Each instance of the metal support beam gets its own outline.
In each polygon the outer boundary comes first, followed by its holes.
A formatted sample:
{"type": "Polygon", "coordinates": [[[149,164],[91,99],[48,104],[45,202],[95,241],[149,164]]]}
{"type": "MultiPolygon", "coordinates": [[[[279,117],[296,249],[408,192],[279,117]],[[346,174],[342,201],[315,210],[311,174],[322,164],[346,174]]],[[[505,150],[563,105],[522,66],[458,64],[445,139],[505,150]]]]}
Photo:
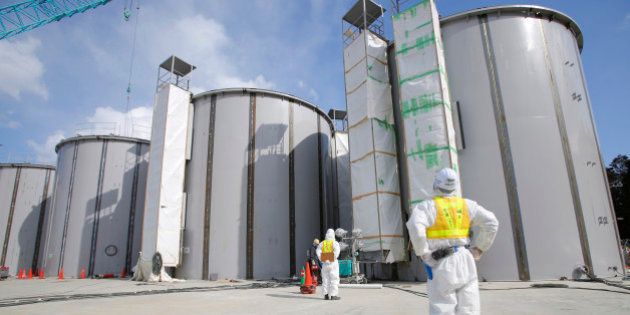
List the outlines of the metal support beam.
{"type": "Polygon", "coordinates": [[[500,150],[511,220],[511,224],[513,232],[515,253],[518,267],[519,279],[523,281],[530,281],[530,276],[521,212],[515,171],[506,119],[505,110],[498,75],[496,61],[489,28],[487,15],[480,15],[479,22],[481,31],[483,46],[490,83],[495,120],[500,150]]]}
{"type": "Polygon", "coordinates": [[[248,156],[247,189],[247,227],[246,264],[246,279],[253,279],[253,271],[254,259],[253,255],[254,243],[254,198],[255,176],[255,153],[256,148],[255,143],[256,121],[256,94],[251,92],[250,96],[249,119],[249,135],[248,156]]]}
{"type": "Polygon", "coordinates": [[[103,182],[105,174],[105,170],[107,157],[107,147],[108,141],[104,140],[102,145],[98,179],[97,183],[97,187],[94,210],[93,213],[93,226],[92,231],[90,253],[88,269],[88,276],[94,276],[95,260],[99,226],[100,217],[101,205],[103,190],[103,182]]]}
{"type": "Polygon", "coordinates": [[[290,270],[289,274],[292,278],[296,272],[296,245],[295,241],[296,223],[296,207],[295,184],[295,165],[294,142],[294,108],[296,105],[289,103],[289,230],[290,252],[290,270]]]}
{"type": "Polygon", "coordinates": [[[7,222],[4,240],[2,250],[2,255],[0,261],[0,267],[5,265],[8,247],[12,227],[12,223],[15,210],[16,200],[19,187],[21,172],[22,168],[18,166],[16,173],[14,181],[14,185],[12,195],[7,222]]]}
{"type": "Polygon", "coordinates": [[[212,196],[213,161],[216,114],[216,101],[217,95],[215,94],[211,96],[210,109],[209,128],[208,133],[206,175],[206,186],[205,195],[204,216],[203,245],[202,278],[204,280],[209,280],[209,260],[210,228],[212,196]]]}

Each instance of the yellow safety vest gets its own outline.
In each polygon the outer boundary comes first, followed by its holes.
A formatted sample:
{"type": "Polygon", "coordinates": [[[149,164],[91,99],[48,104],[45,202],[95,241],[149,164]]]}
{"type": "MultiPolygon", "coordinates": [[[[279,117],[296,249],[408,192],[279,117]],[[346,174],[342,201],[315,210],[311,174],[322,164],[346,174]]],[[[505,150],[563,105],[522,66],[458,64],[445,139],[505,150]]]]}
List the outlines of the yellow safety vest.
{"type": "Polygon", "coordinates": [[[322,246],[321,261],[326,262],[324,261],[334,262],[334,249],[333,247],[334,241],[330,240],[325,240],[322,242],[322,246]]]}
{"type": "Polygon", "coordinates": [[[469,236],[470,224],[470,219],[468,209],[465,201],[463,198],[455,197],[435,197],[434,200],[436,208],[437,209],[435,222],[431,227],[427,228],[426,233],[428,239],[447,239],[466,238],[469,236]]]}

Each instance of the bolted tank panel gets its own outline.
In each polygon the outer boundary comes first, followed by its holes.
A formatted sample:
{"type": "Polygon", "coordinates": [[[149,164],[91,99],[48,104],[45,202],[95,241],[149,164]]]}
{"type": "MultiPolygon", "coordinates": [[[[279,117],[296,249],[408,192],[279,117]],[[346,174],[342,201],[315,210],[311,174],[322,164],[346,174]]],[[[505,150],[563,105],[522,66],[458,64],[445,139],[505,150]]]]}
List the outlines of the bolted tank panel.
{"type": "Polygon", "coordinates": [[[325,216],[319,210],[320,206],[324,207],[324,203],[320,204],[319,187],[319,180],[320,172],[318,154],[318,143],[322,137],[318,136],[318,130],[329,128],[327,123],[322,124],[321,119],[319,125],[315,118],[318,114],[314,109],[306,106],[292,105],[290,109],[293,113],[293,145],[295,204],[296,231],[295,235],[296,257],[296,265],[299,269],[304,262],[306,253],[310,248],[315,237],[321,239],[320,229],[325,226],[323,221],[319,220],[325,216]]]}
{"type": "Polygon", "coordinates": [[[62,268],[66,276],[79,277],[84,269],[86,276],[129,273],[138,256],[144,200],[149,143],[145,140],[114,136],[79,136],[63,140],[57,146],[59,175],[57,178],[52,213],[48,229],[45,266],[47,274],[57,274],[62,268]]]}
{"type": "Polygon", "coordinates": [[[583,213],[593,271],[595,275],[608,277],[617,275],[623,269],[619,249],[619,241],[615,214],[611,204],[604,162],[601,158],[595,127],[581,62],[580,51],[571,33],[562,25],[556,23],[548,25],[545,29],[545,36],[559,98],[567,132],[567,141],[570,145],[572,162],[574,166],[576,175],[576,181],[583,213]]]}
{"type": "Polygon", "coordinates": [[[324,202],[325,202],[324,206],[327,211],[324,217],[325,219],[324,224],[325,228],[332,228],[336,229],[339,225],[339,216],[335,206],[335,190],[333,184],[335,180],[334,175],[335,165],[334,167],[335,147],[333,136],[334,132],[327,123],[329,116],[320,116],[320,135],[322,150],[321,150],[324,181],[323,181],[325,197],[324,202]]]}
{"type": "Polygon", "coordinates": [[[253,236],[254,278],[263,276],[277,278],[285,277],[289,274],[290,260],[285,258],[290,257],[290,227],[289,217],[290,213],[289,164],[289,101],[272,96],[256,95],[256,118],[254,176],[254,191],[253,236]]]}
{"type": "Polygon", "coordinates": [[[0,244],[1,248],[0,265],[9,267],[9,274],[14,276],[18,274],[19,269],[32,269],[33,274],[37,274],[42,264],[42,252],[44,241],[44,227],[50,212],[50,202],[52,195],[55,170],[54,166],[23,163],[15,163],[7,164],[1,163],[0,168],[0,244]]]}
{"type": "Polygon", "coordinates": [[[465,148],[459,152],[464,194],[495,213],[501,224],[494,246],[479,262],[479,275],[487,280],[534,279],[550,279],[579,277],[574,268],[583,265],[593,269],[596,276],[613,276],[614,268],[621,269],[621,260],[603,164],[600,155],[579,57],[583,37],[576,24],[564,14],[545,8],[526,6],[506,6],[467,12],[443,19],[441,23],[452,99],[460,108],[465,148]]]}
{"type": "Polygon", "coordinates": [[[348,141],[348,133],[346,132],[335,131],[334,136],[335,155],[334,170],[335,174],[336,204],[338,208],[339,222],[340,227],[348,231],[352,231],[353,227],[352,220],[352,202],[350,172],[350,163],[348,141]]]}
{"type": "Polygon", "coordinates": [[[306,251],[315,237],[320,238],[326,220],[332,224],[328,198],[332,201],[332,159],[330,150],[332,129],[331,121],[314,106],[292,96],[271,91],[254,89],[226,89],[202,93],[193,97],[194,107],[192,157],[188,163],[186,185],[187,201],[182,264],[177,270],[177,276],[190,279],[252,278],[260,279],[283,278],[295,274],[306,258],[306,251]]]}

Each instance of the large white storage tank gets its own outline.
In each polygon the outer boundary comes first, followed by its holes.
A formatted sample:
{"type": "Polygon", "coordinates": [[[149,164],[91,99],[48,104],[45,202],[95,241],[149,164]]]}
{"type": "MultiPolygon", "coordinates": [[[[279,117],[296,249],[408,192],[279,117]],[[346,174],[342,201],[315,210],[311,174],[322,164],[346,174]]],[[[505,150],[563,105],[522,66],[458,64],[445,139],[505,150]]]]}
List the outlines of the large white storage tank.
{"type": "Polygon", "coordinates": [[[10,275],[17,275],[19,269],[31,269],[36,274],[42,264],[41,262],[44,234],[44,227],[49,216],[50,202],[52,195],[55,172],[55,166],[24,163],[0,163],[0,242],[2,249],[0,260],[0,266],[8,266],[10,275]]]}
{"type": "Polygon", "coordinates": [[[464,194],[493,211],[500,221],[500,229],[493,248],[484,256],[479,265],[479,275],[487,280],[536,279],[553,279],[579,276],[574,269],[582,265],[588,266],[599,277],[612,276],[623,270],[614,215],[608,191],[604,165],[600,153],[580,56],[583,41],[581,32],[576,23],[563,13],[535,6],[504,6],[475,10],[445,18],[441,22],[452,101],[460,106],[465,148],[459,154],[464,194]]]}
{"type": "Polygon", "coordinates": [[[349,150],[348,133],[344,131],[340,131],[336,130],[333,137],[335,150],[334,179],[334,186],[333,184],[335,203],[335,212],[338,217],[338,224],[334,225],[351,232],[353,228],[352,207],[351,178],[350,175],[350,159],[349,150]]]}
{"type": "Polygon", "coordinates": [[[177,277],[193,279],[253,278],[258,279],[285,278],[296,273],[305,260],[306,252],[315,237],[320,238],[325,228],[336,226],[333,203],[334,145],[332,141],[333,127],[331,120],[314,105],[290,95],[267,90],[253,89],[224,89],[211,91],[195,95],[192,100],[194,107],[192,157],[187,166],[186,186],[187,200],[182,264],[176,271],[177,277]]]}
{"type": "Polygon", "coordinates": [[[147,140],[117,136],[78,136],[63,140],[55,147],[58,154],[57,175],[53,204],[46,246],[45,268],[48,275],[55,275],[63,268],[65,275],[69,277],[78,277],[84,268],[87,276],[110,274],[130,273],[131,267],[135,265],[140,247],[141,229],[144,205],[149,143],[147,140]]]}

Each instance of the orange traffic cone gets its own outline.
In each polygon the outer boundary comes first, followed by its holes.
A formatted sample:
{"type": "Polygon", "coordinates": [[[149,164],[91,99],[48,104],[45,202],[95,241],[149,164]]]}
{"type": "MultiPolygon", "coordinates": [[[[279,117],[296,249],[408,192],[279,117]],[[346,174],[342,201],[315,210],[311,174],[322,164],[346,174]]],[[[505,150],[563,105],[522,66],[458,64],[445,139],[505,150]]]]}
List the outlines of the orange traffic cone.
{"type": "Polygon", "coordinates": [[[126,271],[125,267],[123,267],[120,274],[120,278],[125,278],[126,276],[126,271]]]}
{"type": "Polygon", "coordinates": [[[309,262],[306,262],[306,266],[305,271],[306,269],[305,276],[305,284],[308,285],[312,285],[311,269],[310,266],[309,262]]]}
{"type": "Polygon", "coordinates": [[[63,280],[64,278],[64,272],[63,268],[61,268],[58,275],[58,280],[63,280]]]}
{"type": "Polygon", "coordinates": [[[311,270],[309,262],[306,262],[305,271],[305,279],[304,283],[305,284],[300,287],[300,292],[303,294],[314,294],[316,290],[316,287],[312,285],[312,283],[311,270]]]}
{"type": "Polygon", "coordinates": [[[44,269],[42,269],[44,268],[40,269],[38,276],[39,276],[39,279],[45,279],[44,273],[44,269]]]}
{"type": "Polygon", "coordinates": [[[33,279],[33,275],[32,268],[29,268],[28,277],[28,279],[33,279]]]}
{"type": "Polygon", "coordinates": [[[18,279],[22,279],[23,277],[23,270],[21,269],[19,269],[18,274],[18,279]]]}
{"type": "Polygon", "coordinates": [[[86,277],[85,268],[82,268],[81,271],[80,275],[80,279],[85,279],[86,277]]]}

